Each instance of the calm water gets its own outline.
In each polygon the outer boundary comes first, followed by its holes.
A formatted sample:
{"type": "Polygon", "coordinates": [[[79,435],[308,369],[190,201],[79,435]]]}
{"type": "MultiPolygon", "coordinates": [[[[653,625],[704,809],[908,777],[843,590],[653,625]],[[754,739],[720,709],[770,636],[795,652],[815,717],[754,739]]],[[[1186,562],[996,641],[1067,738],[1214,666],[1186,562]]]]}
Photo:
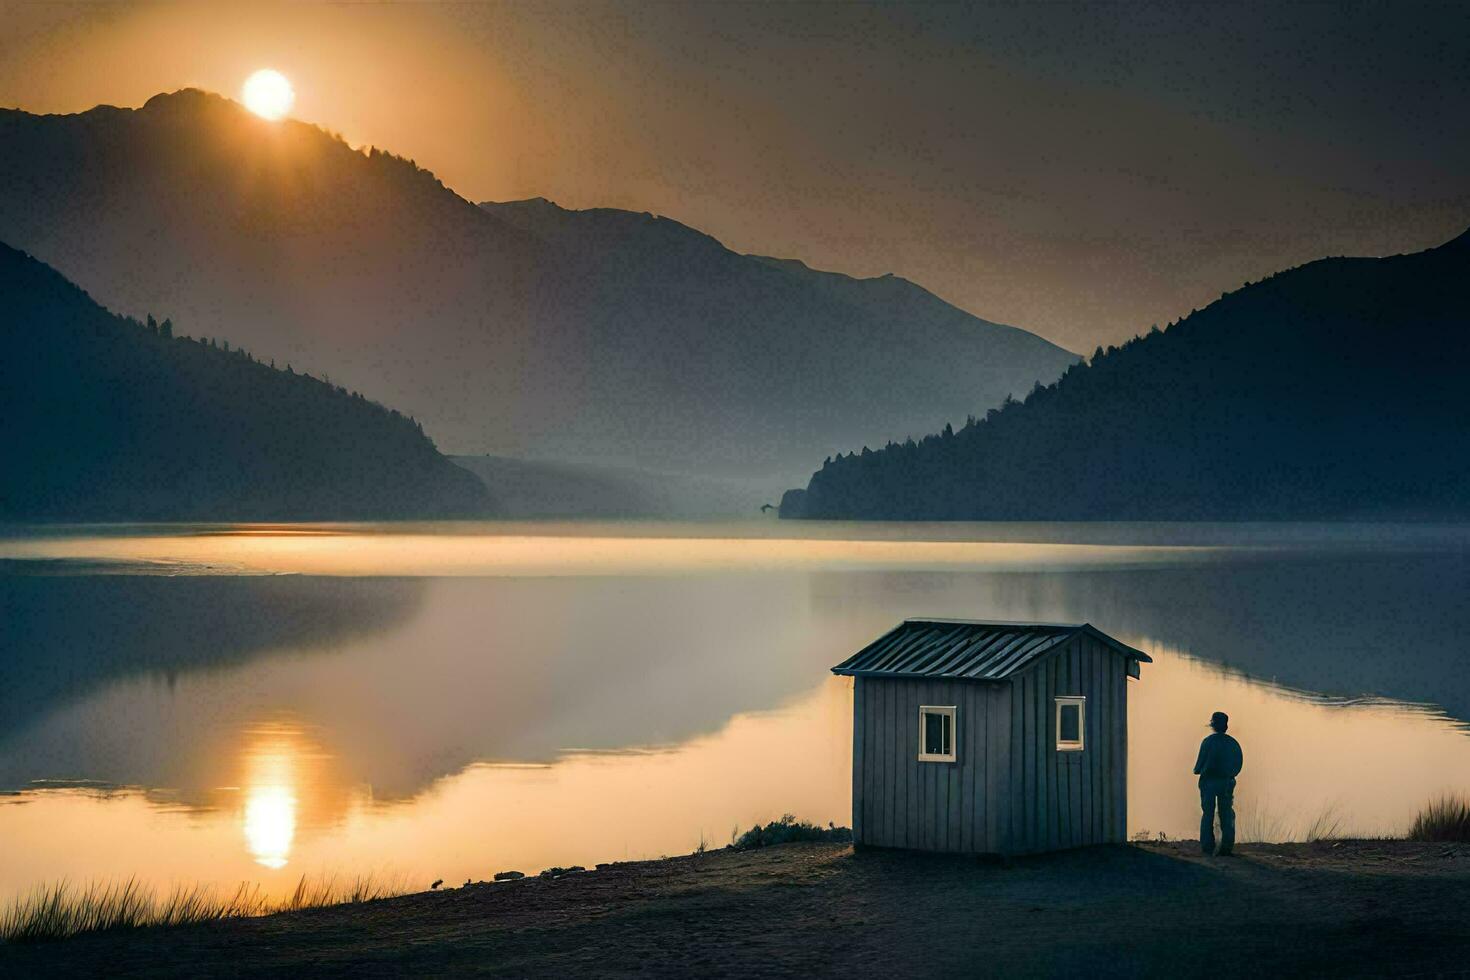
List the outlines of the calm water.
{"type": "Polygon", "coordinates": [[[1130,690],[1130,829],[1191,836],[1197,813],[1189,767],[1210,711],[1227,709],[1248,756],[1239,798],[1243,829],[1283,838],[1330,810],[1348,831],[1400,832],[1429,794],[1470,787],[1469,529],[1456,527],[1070,525],[862,526],[775,524],[89,528],[7,533],[0,553],[0,898],[46,880],[138,876],[151,882],[252,880],[280,893],[305,873],[387,872],[414,884],[680,852],[785,812],[848,823],[851,687],[826,669],[906,615],[1091,622],[1156,658],[1130,690]]]}

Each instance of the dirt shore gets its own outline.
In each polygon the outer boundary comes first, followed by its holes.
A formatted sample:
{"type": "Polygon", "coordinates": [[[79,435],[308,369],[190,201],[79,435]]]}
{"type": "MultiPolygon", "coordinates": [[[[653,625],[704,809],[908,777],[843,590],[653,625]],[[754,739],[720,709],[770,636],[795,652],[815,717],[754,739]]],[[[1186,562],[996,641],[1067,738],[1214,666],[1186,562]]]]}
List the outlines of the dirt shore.
{"type": "Polygon", "coordinates": [[[1333,843],[1242,846],[1234,859],[1203,859],[1190,843],[1156,843],[1098,848],[997,864],[882,852],[856,853],[847,845],[805,844],[609,865],[588,873],[428,892],[377,902],[203,926],[98,935],[43,945],[0,946],[0,975],[323,975],[474,974],[511,977],[656,976],[805,976],[882,977],[963,975],[1092,976],[1470,975],[1470,845],[1345,840],[1333,843]]]}

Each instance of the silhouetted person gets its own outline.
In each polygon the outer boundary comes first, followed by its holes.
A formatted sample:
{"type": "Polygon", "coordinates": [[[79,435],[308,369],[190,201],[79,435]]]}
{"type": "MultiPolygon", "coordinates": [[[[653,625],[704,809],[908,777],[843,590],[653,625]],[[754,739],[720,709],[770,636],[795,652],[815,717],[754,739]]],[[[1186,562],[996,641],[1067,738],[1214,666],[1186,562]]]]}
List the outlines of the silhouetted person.
{"type": "Polygon", "coordinates": [[[1214,819],[1217,809],[1222,830],[1218,854],[1223,857],[1232,854],[1235,832],[1233,801],[1236,778],[1243,766],[1243,754],[1238,742],[1227,733],[1229,717],[1223,712],[1215,711],[1208,724],[1214,731],[1202,741],[1194,771],[1199,777],[1202,813],[1200,835],[1201,849],[1206,856],[1215,853],[1214,819]]]}

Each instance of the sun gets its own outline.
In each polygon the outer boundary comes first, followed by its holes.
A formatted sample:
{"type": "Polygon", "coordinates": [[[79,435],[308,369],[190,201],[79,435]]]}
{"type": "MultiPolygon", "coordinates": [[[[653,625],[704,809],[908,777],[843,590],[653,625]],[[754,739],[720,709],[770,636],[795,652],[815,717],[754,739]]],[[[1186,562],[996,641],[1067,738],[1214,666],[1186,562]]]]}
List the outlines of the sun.
{"type": "Polygon", "coordinates": [[[277,120],[285,116],[294,105],[295,93],[288,79],[281,73],[273,69],[266,68],[255,71],[245,82],[242,91],[243,102],[249,110],[266,119],[277,120]]]}

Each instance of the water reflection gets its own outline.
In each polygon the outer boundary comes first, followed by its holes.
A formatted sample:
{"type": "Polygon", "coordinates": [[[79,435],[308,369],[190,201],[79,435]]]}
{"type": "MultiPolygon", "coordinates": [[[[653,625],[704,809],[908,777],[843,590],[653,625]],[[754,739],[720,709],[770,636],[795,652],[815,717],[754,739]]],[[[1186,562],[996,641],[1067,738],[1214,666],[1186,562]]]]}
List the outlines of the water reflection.
{"type": "Polygon", "coordinates": [[[243,787],[244,801],[242,825],[249,850],[257,863],[269,868],[282,868],[287,862],[296,831],[301,728],[276,724],[259,728],[248,733],[250,743],[245,752],[246,774],[243,787]]]}
{"type": "MultiPolygon", "coordinates": [[[[286,891],[302,871],[368,871],[384,860],[425,880],[688,850],[704,836],[722,844],[733,823],[770,819],[789,809],[817,819],[847,820],[849,693],[825,669],[905,615],[1092,622],[1156,657],[1131,700],[1131,828],[1183,835],[1195,822],[1189,766],[1209,710],[1228,709],[1249,756],[1240,799],[1242,823],[1293,833],[1334,803],[1352,830],[1396,832],[1426,796],[1470,770],[1470,741],[1436,712],[1397,703],[1436,701],[1458,720],[1470,717],[1464,636],[1470,635],[1470,579],[1462,537],[1378,532],[1370,545],[1284,530],[1285,544],[1257,529],[1237,548],[1222,531],[1174,549],[1165,533],[1049,545],[944,540],[902,552],[900,539],[845,541],[823,526],[819,542],[693,538],[667,532],[627,542],[603,530],[581,539],[482,534],[467,542],[435,542],[427,531],[377,543],[359,533],[123,536],[106,547],[149,561],[320,563],[342,567],[395,555],[415,571],[450,564],[458,573],[440,578],[106,574],[0,574],[7,628],[0,635],[0,788],[22,789],[0,813],[0,893],[63,873],[258,881],[286,891]],[[36,780],[87,779],[139,790],[30,790],[36,780]],[[518,574],[557,564],[563,575],[518,574]]],[[[83,555],[91,544],[51,537],[44,547],[83,555]]]]}
{"type": "Polygon", "coordinates": [[[182,674],[221,669],[288,652],[300,655],[340,648],[346,643],[386,631],[408,620],[424,596],[422,580],[389,578],[346,580],[301,577],[93,574],[43,566],[46,574],[36,574],[34,563],[0,561],[0,611],[0,788],[22,778],[41,778],[68,770],[66,760],[47,760],[45,743],[27,743],[26,757],[47,771],[29,777],[7,770],[4,743],[13,733],[110,685],[145,680],[171,688],[182,674]]]}
{"type": "Polygon", "coordinates": [[[1456,538],[1440,542],[1346,550],[1215,550],[1199,560],[1162,567],[1129,566],[1105,569],[1028,569],[1002,573],[890,572],[856,575],[821,572],[812,575],[812,604],[828,620],[862,621],[869,631],[883,628],[893,613],[1061,622],[1090,621],[1139,648],[1167,647],[1245,677],[1305,692],[1350,700],[1379,698],[1440,705],[1454,718],[1470,722],[1470,571],[1470,551],[1456,538]]]}
{"type": "MultiPolygon", "coordinates": [[[[571,751],[543,765],[480,763],[435,780],[411,798],[387,802],[342,787],[331,756],[311,739],[309,726],[284,721],[258,726],[243,740],[241,808],[224,797],[213,810],[164,806],[141,791],[41,791],[10,798],[25,804],[0,807],[0,827],[10,847],[0,848],[0,896],[63,871],[75,877],[140,877],[163,885],[180,878],[232,884],[259,880],[272,895],[290,892],[300,874],[382,872],[421,887],[440,876],[454,883],[508,869],[523,870],[688,852],[703,840],[717,847],[728,841],[731,830],[793,811],[816,821],[846,821],[850,806],[850,681],[831,678],[776,710],[736,714],[715,731],[675,745],[616,752],[571,751]]],[[[1470,741],[1445,722],[1388,705],[1310,706],[1159,647],[1142,681],[1131,684],[1130,831],[1184,837],[1197,825],[1197,802],[1189,767],[1209,709],[1230,704],[1248,755],[1238,800],[1241,835],[1299,836],[1313,819],[1334,807],[1344,831],[1372,834],[1401,832],[1424,795],[1470,769],[1470,741]]]]}
{"type": "MultiPolygon", "coordinates": [[[[413,617],[369,634],[311,647],[283,646],[243,664],[118,678],[88,696],[60,705],[9,738],[0,733],[0,789],[65,774],[127,785],[169,786],[192,802],[204,802],[220,780],[219,759],[232,757],[235,734],[269,715],[308,720],[317,732],[328,733],[344,783],[371,786],[377,799],[412,797],[433,780],[475,762],[548,762],[569,749],[609,750],[639,745],[672,744],[715,730],[737,712],[769,708],[809,688],[823,676],[831,643],[810,649],[813,632],[803,576],[732,575],[686,579],[450,579],[421,581],[413,617]]],[[[280,580],[332,584],[339,598],[366,589],[347,609],[383,595],[376,580],[280,580]]],[[[181,658],[192,649],[209,650],[211,631],[201,630],[176,649],[181,658]]]]}
{"type": "Polygon", "coordinates": [[[1197,837],[1198,803],[1191,771],[1211,711],[1225,709],[1231,715],[1231,733],[1241,741],[1247,759],[1236,797],[1242,839],[1286,839],[1304,836],[1312,822],[1322,817],[1337,821],[1342,832],[1365,835],[1401,834],[1428,796],[1451,789],[1465,790],[1464,779],[1470,772],[1470,739],[1456,723],[1430,708],[1382,701],[1352,702],[1305,700],[1296,692],[1246,679],[1159,644],[1143,647],[1156,659],[1130,687],[1129,779],[1130,829],[1183,837],[1197,837]]]}
{"type": "Polygon", "coordinates": [[[704,840],[716,847],[727,842],[735,825],[768,820],[790,809],[812,819],[846,821],[851,693],[842,680],[828,679],[810,694],[775,710],[735,715],[713,732],[679,744],[620,751],[572,751],[544,764],[478,763],[435,780],[411,798],[385,802],[340,785],[331,756],[312,743],[308,725],[278,721],[245,734],[239,787],[222,787],[215,807],[164,806],[143,790],[29,791],[9,797],[16,805],[0,805],[0,897],[63,872],[73,877],[138,877],[162,885],[181,878],[232,886],[242,880],[259,881],[270,895],[289,894],[300,875],[380,873],[422,886],[438,877],[457,882],[512,868],[533,872],[541,867],[685,853],[704,840]],[[84,826],[95,832],[69,835],[84,826]]]}
{"type": "Polygon", "coordinates": [[[265,785],[251,788],[247,793],[243,823],[243,827],[248,846],[257,863],[269,868],[285,867],[295,833],[296,797],[288,785],[265,785]]]}

